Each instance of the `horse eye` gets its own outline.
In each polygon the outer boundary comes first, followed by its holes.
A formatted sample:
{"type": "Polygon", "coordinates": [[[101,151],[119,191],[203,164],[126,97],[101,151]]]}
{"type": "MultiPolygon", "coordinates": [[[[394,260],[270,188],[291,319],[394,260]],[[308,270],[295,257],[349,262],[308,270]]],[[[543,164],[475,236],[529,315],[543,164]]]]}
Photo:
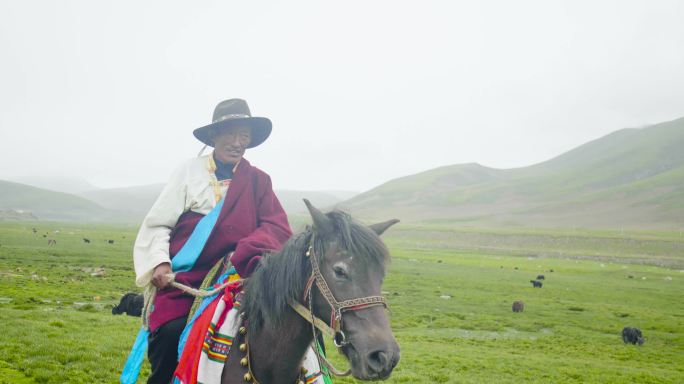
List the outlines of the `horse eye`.
{"type": "Polygon", "coordinates": [[[344,268],[339,266],[335,266],[333,269],[336,278],[343,279],[347,279],[348,277],[347,273],[344,268]]]}

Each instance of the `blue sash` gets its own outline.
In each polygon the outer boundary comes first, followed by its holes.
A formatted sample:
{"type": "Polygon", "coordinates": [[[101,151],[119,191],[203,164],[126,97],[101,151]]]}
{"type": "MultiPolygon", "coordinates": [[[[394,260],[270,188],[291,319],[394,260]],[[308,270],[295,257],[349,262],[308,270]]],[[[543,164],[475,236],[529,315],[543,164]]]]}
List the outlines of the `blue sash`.
{"type": "MultiPolygon", "coordinates": [[[[182,248],[174,257],[171,262],[173,272],[186,272],[191,270],[201,253],[217,221],[222,209],[225,198],[224,196],[213,209],[198,222],[192,233],[182,248]]],[[[124,367],[120,379],[121,384],[135,384],[138,378],[147,347],[149,332],[145,327],[141,327],[124,367]]]]}
{"type": "Polygon", "coordinates": [[[173,272],[185,272],[190,271],[199,257],[216,223],[221,211],[225,198],[224,196],[211,211],[198,222],[192,233],[182,248],[174,257],[171,262],[173,272]]]}

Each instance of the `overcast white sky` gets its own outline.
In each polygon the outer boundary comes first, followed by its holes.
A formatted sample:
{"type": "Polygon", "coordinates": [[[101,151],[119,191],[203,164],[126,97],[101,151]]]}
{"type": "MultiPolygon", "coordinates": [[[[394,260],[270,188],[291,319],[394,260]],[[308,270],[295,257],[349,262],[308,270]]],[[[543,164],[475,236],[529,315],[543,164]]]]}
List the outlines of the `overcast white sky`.
{"type": "Polygon", "coordinates": [[[272,175],[276,189],[365,190],[393,178],[444,165],[471,162],[502,169],[538,163],[614,130],[660,122],[684,116],[684,1],[395,1],[182,1],[0,1],[0,179],[55,176],[85,179],[103,188],[163,182],[183,160],[195,156],[202,146],[191,134],[193,129],[209,123],[217,101],[240,96],[248,101],[254,115],[270,117],[275,125],[271,138],[261,146],[248,151],[246,158],[272,175]]]}

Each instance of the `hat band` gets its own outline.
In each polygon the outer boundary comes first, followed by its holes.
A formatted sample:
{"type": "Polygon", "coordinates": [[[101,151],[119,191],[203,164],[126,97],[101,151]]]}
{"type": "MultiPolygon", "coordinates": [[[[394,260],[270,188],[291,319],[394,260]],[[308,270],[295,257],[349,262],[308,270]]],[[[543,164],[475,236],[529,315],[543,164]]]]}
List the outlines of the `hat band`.
{"type": "Polygon", "coordinates": [[[243,118],[249,118],[252,116],[245,114],[227,114],[229,115],[224,115],[220,117],[215,121],[213,122],[218,122],[230,119],[243,118]]]}

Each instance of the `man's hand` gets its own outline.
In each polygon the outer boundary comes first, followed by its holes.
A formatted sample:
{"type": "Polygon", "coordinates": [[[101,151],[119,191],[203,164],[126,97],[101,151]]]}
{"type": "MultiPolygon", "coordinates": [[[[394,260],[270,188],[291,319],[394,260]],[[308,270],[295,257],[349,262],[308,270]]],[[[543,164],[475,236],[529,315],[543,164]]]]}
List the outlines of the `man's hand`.
{"type": "Polygon", "coordinates": [[[162,263],[155,267],[152,277],[151,282],[155,286],[160,290],[165,289],[168,285],[168,280],[166,275],[172,273],[171,265],[167,262],[162,263]]]}

